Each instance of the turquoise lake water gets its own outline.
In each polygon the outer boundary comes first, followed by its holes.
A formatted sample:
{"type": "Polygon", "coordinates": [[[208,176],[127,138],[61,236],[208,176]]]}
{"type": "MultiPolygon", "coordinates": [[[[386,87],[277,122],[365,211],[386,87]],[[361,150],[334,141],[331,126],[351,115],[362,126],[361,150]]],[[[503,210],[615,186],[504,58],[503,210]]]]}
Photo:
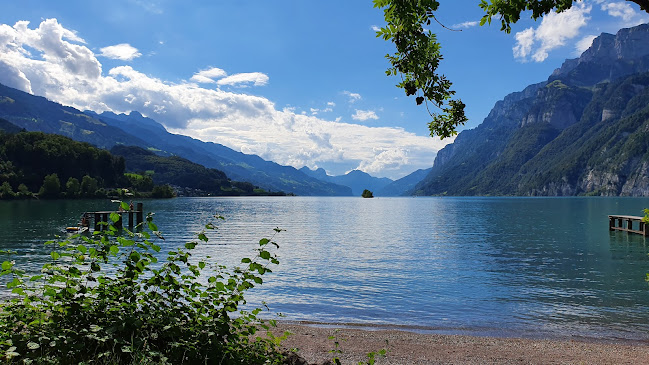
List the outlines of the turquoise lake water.
{"type": "MultiPolygon", "coordinates": [[[[258,198],[184,198],[144,201],[144,210],[155,212],[155,221],[166,237],[163,247],[175,246],[192,239],[214,213],[226,217],[208,243],[198,247],[196,256],[212,256],[216,261],[230,265],[251,254],[260,238],[272,235],[275,226],[286,230],[274,238],[280,245],[280,264],[261,286],[250,291],[249,302],[256,303],[267,302],[272,313],[280,312],[289,320],[404,328],[427,332],[536,337],[592,337],[604,339],[649,340],[649,284],[644,280],[649,270],[648,241],[642,236],[608,231],[608,214],[642,215],[642,209],[649,206],[648,198],[378,198],[262,197],[258,198]]],[[[116,205],[103,201],[60,201],[0,202],[0,248],[19,250],[18,263],[34,270],[47,258],[42,242],[53,237],[63,227],[76,224],[81,212],[111,209],[116,205]]]]}

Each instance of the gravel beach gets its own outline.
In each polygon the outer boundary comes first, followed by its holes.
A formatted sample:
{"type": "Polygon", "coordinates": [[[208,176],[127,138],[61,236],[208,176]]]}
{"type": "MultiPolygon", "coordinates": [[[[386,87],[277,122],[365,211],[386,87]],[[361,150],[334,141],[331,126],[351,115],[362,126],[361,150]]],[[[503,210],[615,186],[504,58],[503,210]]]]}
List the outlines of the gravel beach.
{"type": "Polygon", "coordinates": [[[591,340],[502,338],[452,335],[426,334],[394,330],[368,330],[352,328],[338,328],[299,324],[278,323],[278,332],[289,331],[293,334],[282,344],[287,349],[298,349],[298,354],[311,364],[321,364],[334,356],[330,352],[335,346],[330,336],[336,336],[341,352],[338,356],[343,364],[357,364],[368,359],[365,353],[385,348],[388,352],[386,357],[378,360],[376,364],[649,364],[649,342],[608,342],[591,340]]]}

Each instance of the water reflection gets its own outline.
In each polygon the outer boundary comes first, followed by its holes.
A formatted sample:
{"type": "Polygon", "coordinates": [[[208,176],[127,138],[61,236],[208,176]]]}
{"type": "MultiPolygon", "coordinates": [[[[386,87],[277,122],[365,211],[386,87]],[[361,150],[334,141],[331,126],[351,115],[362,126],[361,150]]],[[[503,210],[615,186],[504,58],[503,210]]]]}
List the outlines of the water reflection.
{"type": "MultiPolygon", "coordinates": [[[[262,286],[251,292],[250,302],[268,301],[273,311],[284,313],[288,319],[330,322],[377,323],[448,331],[469,330],[510,335],[589,335],[646,339],[649,321],[649,288],[643,278],[649,270],[649,251],[644,237],[618,232],[608,233],[608,214],[641,214],[643,207],[649,207],[649,199],[601,198],[328,198],[192,198],[145,202],[145,210],[156,212],[155,221],[165,234],[164,247],[172,247],[191,240],[216,213],[226,217],[208,243],[198,247],[196,257],[210,256],[227,265],[237,264],[242,257],[249,256],[260,238],[270,236],[276,226],[288,230],[279,235],[281,264],[262,286]]],[[[21,261],[34,266],[45,254],[40,243],[56,234],[58,228],[72,224],[84,210],[107,209],[104,201],[76,201],[72,202],[0,202],[0,246],[19,250],[25,254],[21,261]]]]}

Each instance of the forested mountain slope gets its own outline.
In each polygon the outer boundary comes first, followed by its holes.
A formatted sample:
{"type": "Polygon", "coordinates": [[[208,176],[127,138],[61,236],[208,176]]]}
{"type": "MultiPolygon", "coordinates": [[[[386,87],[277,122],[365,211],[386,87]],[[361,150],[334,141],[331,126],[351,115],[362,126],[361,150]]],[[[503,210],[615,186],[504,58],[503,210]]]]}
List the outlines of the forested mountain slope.
{"type": "Polygon", "coordinates": [[[321,181],[306,175],[291,167],[264,160],[258,156],[240,153],[217,143],[207,143],[186,136],[171,134],[161,125],[152,119],[146,118],[137,112],[133,112],[129,115],[117,115],[112,113],[98,114],[91,112],[84,112],[0,84],[0,118],[28,131],[37,131],[61,135],[105,149],[118,145],[136,146],[151,150],[158,154],[169,156],[176,155],[207,167],[222,170],[233,180],[248,181],[267,190],[291,192],[301,195],[352,195],[349,188],[321,181]]]}

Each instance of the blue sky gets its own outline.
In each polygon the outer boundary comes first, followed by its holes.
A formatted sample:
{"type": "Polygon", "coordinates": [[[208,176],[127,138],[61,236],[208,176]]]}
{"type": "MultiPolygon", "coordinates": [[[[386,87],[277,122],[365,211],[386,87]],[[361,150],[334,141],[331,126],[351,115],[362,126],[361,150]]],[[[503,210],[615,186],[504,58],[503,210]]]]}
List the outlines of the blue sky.
{"type": "MultiPolygon", "coordinates": [[[[370,0],[292,1],[231,0],[227,1],[118,0],[108,1],[22,1],[6,2],[0,15],[0,82],[81,109],[122,112],[136,110],[164,124],[170,131],[225,145],[246,153],[253,153],[285,165],[323,167],[331,174],[342,174],[352,169],[360,169],[376,176],[399,178],[419,168],[431,167],[437,150],[453,140],[427,137],[428,113],[394,86],[398,79],[385,76],[385,54],[392,51],[392,45],[376,37],[373,28],[383,25],[382,11],[373,8],[370,0]]],[[[449,31],[434,23],[431,27],[441,42],[445,59],[440,69],[453,83],[458,96],[467,104],[468,129],[479,125],[497,100],[530,84],[544,80],[567,58],[574,58],[589,45],[594,36],[649,21],[649,16],[627,1],[588,0],[575,5],[571,11],[533,22],[525,15],[509,35],[501,32],[497,20],[490,26],[476,26],[482,15],[477,1],[443,0],[436,18],[446,26],[462,31],[449,31]]]]}

